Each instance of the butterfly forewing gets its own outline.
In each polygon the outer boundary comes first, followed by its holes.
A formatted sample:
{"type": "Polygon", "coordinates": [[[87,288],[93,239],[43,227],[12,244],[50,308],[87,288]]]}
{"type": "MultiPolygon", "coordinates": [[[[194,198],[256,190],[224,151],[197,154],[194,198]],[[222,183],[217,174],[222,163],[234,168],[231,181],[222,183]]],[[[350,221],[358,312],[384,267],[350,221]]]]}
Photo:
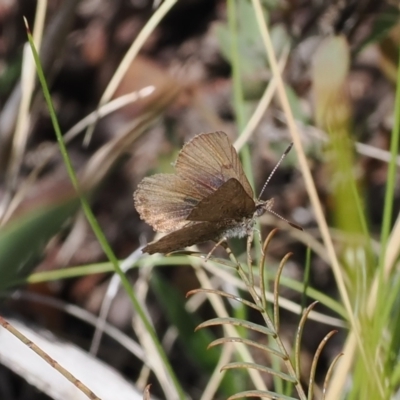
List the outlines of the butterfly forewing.
{"type": "Polygon", "coordinates": [[[141,217],[157,231],[162,232],[167,232],[178,229],[184,226],[188,223],[186,219],[195,205],[199,203],[203,196],[189,182],[174,174],[158,174],[143,179],[134,195],[135,206],[141,217]]]}
{"type": "Polygon", "coordinates": [[[214,132],[199,135],[195,137],[185,145],[180,153],[176,163],[177,174],[183,177],[199,188],[204,193],[206,197],[212,193],[231,178],[235,179],[243,186],[244,190],[250,198],[253,198],[253,191],[245,175],[238,156],[235,149],[231,144],[227,136],[224,132],[214,132]]]}
{"type": "Polygon", "coordinates": [[[245,191],[243,187],[238,180],[232,178],[223,184],[213,193],[199,202],[188,215],[187,220],[192,221],[203,221],[216,222],[224,220],[239,220],[252,217],[255,211],[255,202],[245,191]]]}

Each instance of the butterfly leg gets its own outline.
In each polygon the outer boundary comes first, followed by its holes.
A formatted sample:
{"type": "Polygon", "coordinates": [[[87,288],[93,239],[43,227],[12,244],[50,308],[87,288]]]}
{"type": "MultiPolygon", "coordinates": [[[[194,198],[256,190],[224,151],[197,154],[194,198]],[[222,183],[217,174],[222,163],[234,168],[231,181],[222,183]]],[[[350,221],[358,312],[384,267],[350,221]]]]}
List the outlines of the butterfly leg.
{"type": "Polygon", "coordinates": [[[224,237],[218,241],[207,255],[205,259],[205,262],[207,262],[216,248],[220,245],[226,249],[227,243],[227,239],[224,237]],[[223,245],[225,242],[226,246],[223,245]]]}

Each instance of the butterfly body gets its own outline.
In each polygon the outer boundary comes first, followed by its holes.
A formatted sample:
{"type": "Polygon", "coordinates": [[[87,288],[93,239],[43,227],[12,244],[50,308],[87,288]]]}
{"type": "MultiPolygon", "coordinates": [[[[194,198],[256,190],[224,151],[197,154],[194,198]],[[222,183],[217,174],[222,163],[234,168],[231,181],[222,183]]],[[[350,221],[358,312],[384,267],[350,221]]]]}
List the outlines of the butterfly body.
{"type": "Polygon", "coordinates": [[[245,175],[236,152],[225,133],[221,132],[214,132],[197,135],[183,147],[175,164],[176,174],[159,174],[143,179],[134,195],[135,206],[141,218],[151,225],[156,231],[168,233],[164,237],[145,246],[143,252],[152,253],[168,253],[195,244],[211,240],[216,241],[226,238],[247,236],[253,228],[256,218],[272,208],[273,200],[262,201],[254,200],[253,191],[245,175]]]}

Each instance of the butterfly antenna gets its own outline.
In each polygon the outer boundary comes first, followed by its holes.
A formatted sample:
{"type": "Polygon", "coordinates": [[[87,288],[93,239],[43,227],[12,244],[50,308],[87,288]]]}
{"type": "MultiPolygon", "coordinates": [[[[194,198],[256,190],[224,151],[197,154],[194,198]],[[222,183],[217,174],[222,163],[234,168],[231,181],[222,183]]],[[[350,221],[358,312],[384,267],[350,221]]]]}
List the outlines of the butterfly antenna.
{"type": "Polygon", "coordinates": [[[268,213],[269,212],[275,216],[289,224],[291,226],[301,231],[303,231],[303,228],[300,226],[296,224],[291,222],[285,218],[281,216],[281,215],[270,209],[268,209],[268,213]]]}
{"type": "MultiPolygon", "coordinates": [[[[293,142],[292,141],[284,152],[279,160],[271,172],[264,185],[259,195],[258,199],[258,201],[261,197],[272,177],[282,162],[283,160],[290,151],[293,146],[293,142]]],[[[284,218],[279,216],[280,218],[284,220],[284,218]]],[[[287,221],[288,223],[290,222],[288,221],[287,221]]]]}

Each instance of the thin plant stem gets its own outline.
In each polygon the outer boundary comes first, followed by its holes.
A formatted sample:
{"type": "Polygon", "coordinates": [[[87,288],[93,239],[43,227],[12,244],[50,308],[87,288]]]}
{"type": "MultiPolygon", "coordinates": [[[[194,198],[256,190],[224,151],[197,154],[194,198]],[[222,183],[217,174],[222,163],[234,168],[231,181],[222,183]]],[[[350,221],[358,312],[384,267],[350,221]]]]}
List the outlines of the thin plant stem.
{"type": "Polygon", "coordinates": [[[260,288],[260,292],[262,304],[262,309],[266,310],[267,306],[265,280],[265,261],[267,248],[272,239],[278,230],[279,229],[275,228],[270,233],[265,240],[262,249],[262,257],[260,261],[259,267],[260,283],[259,282],[260,288]]]}
{"type": "MultiPolygon", "coordinates": [[[[231,62],[232,72],[233,94],[233,104],[236,118],[236,122],[239,132],[243,132],[246,126],[246,118],[245,105],[241,75],[241,70],[239,49],[238,36],[238,22],[237,5],[236,0],[227,0],[227,15],[230,34],[231,46],[231,62]]],[[[240,154],[244,170],[251,186],[255,186],[253,173],[252,172],[250,151],[248,146],[243,146],[240,154]]],[[[256,240],[254,244],[255,250],[255,254],[260,254],[261,246],[256,240]]],[[[257,220],[256,225],[259,230],[259,223],[257,220]]]]}
{"type": "Polygon", "coordinates": [[[280,326],[279,304],[279,293],[280,279],[283,269],[284,266],[289,258],[292,254],[293,253],[288,253],[282,260],[277,271],[274,283],[274,320],[275,330],[277,334],[279,334],[280,326]]]}
{"type": "Polygon", "coordinates": [[[308,316],[312,310],[318,302],[314,302],[308,306],[304,311],[299,322],[296,335],[295,342],[294,350],[295,356],[295,367],[296,375],[300,380],[300,348],[302,336],[306,320],[308,319],[308,316]]]}
{"type": "Polygon", "coordinates": [[[90,399],[95,400],[100,400],[100,398],[93,393],[90,389],[68,371],[64,368],[55,360],[29,339],[15,328],[7,321],[2,317],[0,315],[0,324],[3,328],[7,330],[29,348],[33,351],[47,363],[61,374],[81,391],[90,399]]]}
{"type": "Polygon", "coordinates": [[[308,399],[312,399],[314,394],[314,388],[316,371],[318,362],[322,351],[328,341],[333,335],[337,333],[335,330],[328,333],[321,342],[317,349],[317,350],[314,355],[310,373],[309,383],[308,398],[308,399]]]}
{"type": "Polygon", "coordinates": [[[301,299],[301,303],[302,313],[304,309],[305,309],[307,300],[307,291],[310,279],[311,261],[311,251],[310,247],[307,247],[304,276],[303,283],[303,290],[301,299]]]}
{"type": "Polygon", "coordinates": [[[386,247],[391,228],[395,185],[396,171],[396,159],[399,147],[400,129],[400,52],[399,54],[399,61],[397,71],[397,82],[395,106],[394,110],[395,118],[391,137],[390,150],[391,156],[388,168],[388,173],[385,197],[384,210],[381,237],[380,241],[382,250],[380,254],[380,265],[383,269],[386,247]]]}
{"type": "Polygon", "coordinates": [[[269,316],[266,310],[262,308],[262,298],[258,295],[256,290],[254,286],[250,284],[250,282],[240,263],[238,261],[235,256],[229,248],[227,248],[228,253],[231,259],[237,266],[237,271],[240,277],[246,285],[247,289],[252,297],[255,304],[262,310],[261,314],[264,320],[267,327],[270,331],[275,332],[272,336],[276,342],[279,349],[284,356],[283,361],[287,369],[288,373],[294,380],[294,385],[299,396],[301,400],[306,400],[307,398],[300,381],[297,376],[294,368],[292,364],[288,353],[280,337],[277,333],[276,328],[272,320],[269,316]]]}

